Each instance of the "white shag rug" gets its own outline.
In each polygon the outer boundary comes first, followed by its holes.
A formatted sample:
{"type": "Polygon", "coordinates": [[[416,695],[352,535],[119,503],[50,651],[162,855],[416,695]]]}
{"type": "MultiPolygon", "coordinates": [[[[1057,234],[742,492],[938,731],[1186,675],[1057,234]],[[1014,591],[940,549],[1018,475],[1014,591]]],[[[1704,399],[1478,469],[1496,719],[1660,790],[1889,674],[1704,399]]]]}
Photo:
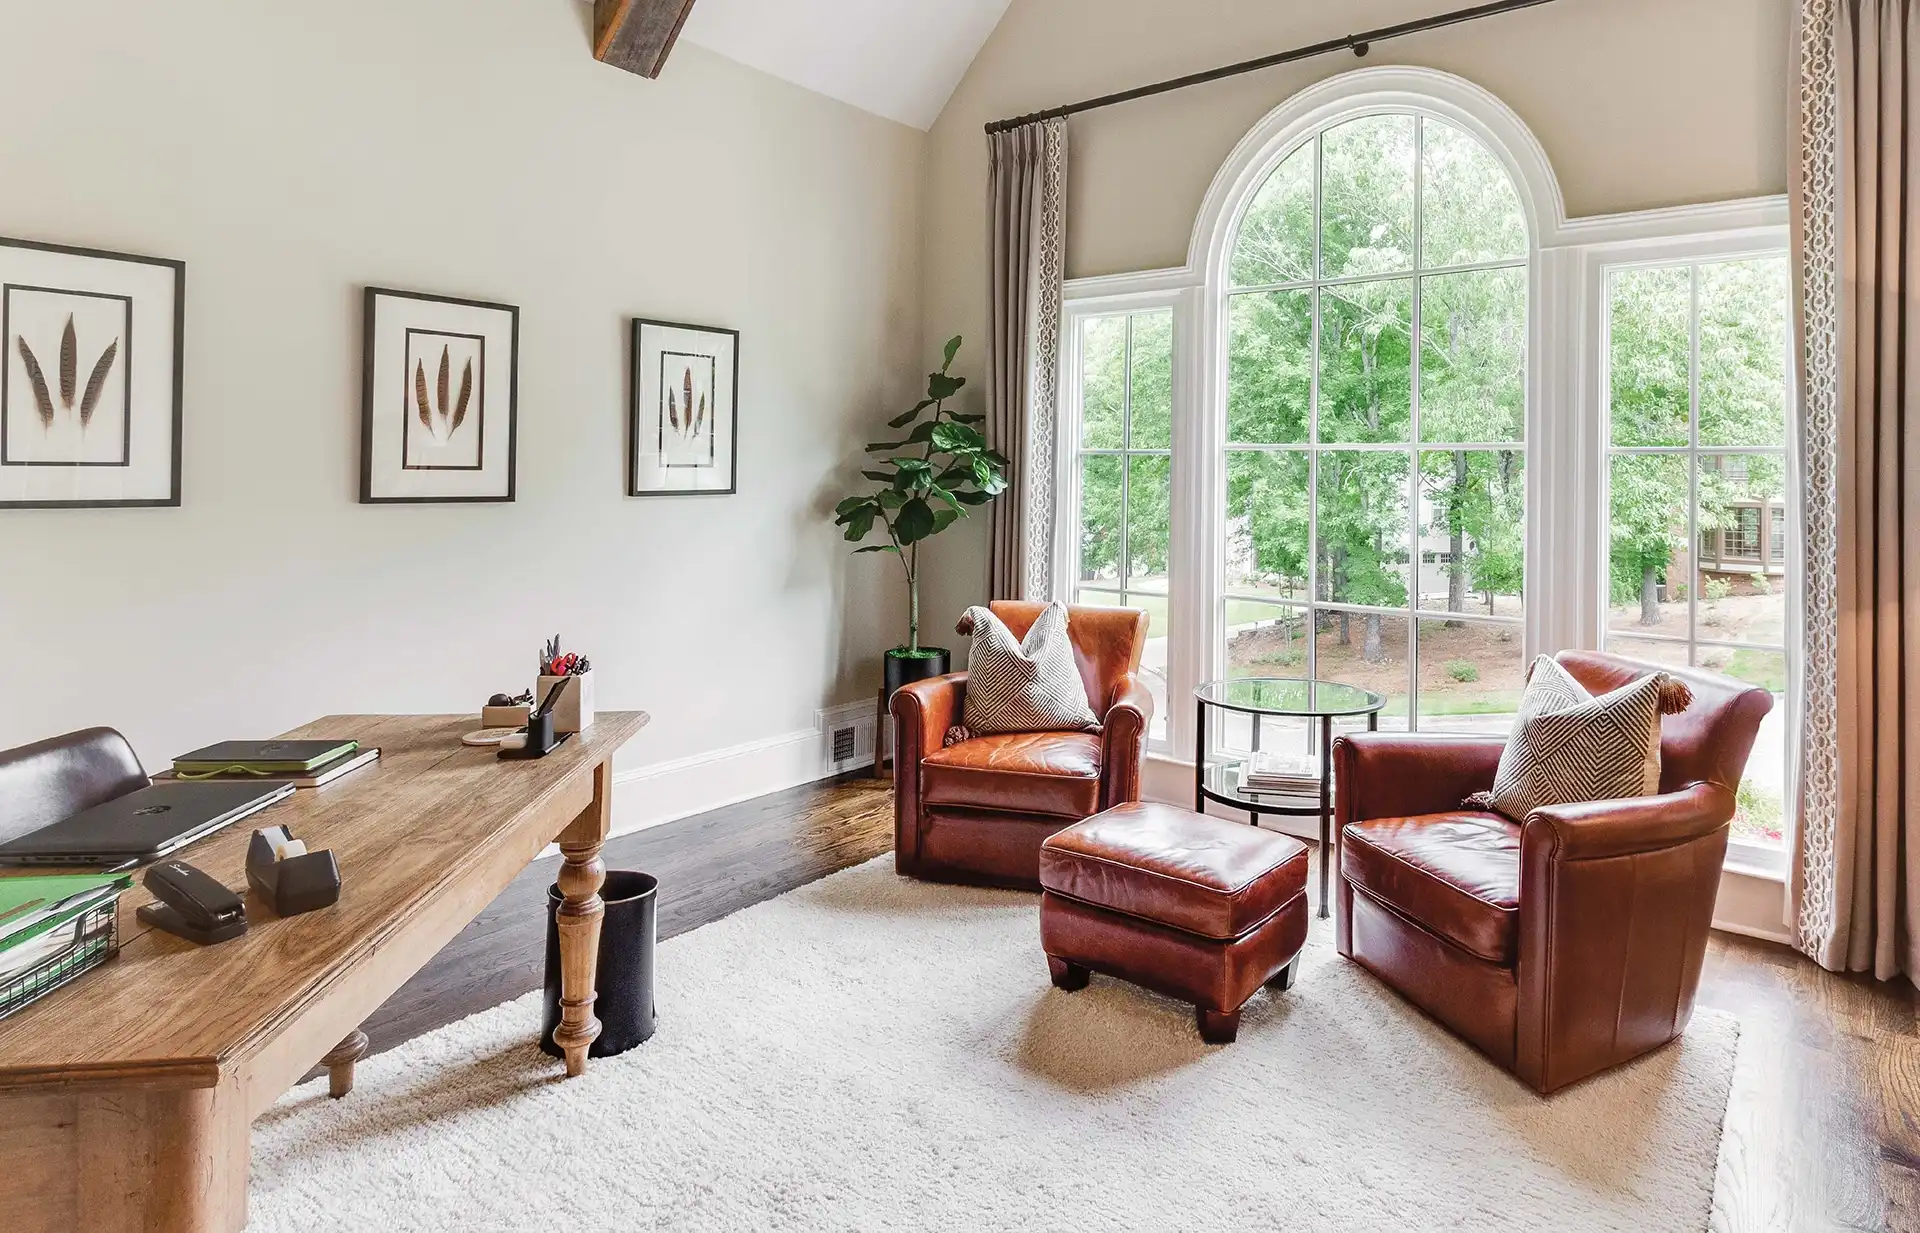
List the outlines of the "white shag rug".
{"type": "Polygon", "coordinates": [[[663,944],[658,957],[659,1030],[650,1042],[569,1082],[536,1046],[538,994],[495,1008],[361,1063],[354,1093],[330,1102],[323,1081],[297,1089],[255,1123],[250,1231],[304,1230],[1208,1230],[1705,1230],[1739,1038],[1733,1017],[1702,1010],[1681,1043],[1543,1101],[1337,955],[1319,921],[1298,983],[1288,994],[1262,993],[1246,1008],[1237,1044],[1210,1048],[1197,1040],[1190,1008],[1101,976],[1075,995],[1052,989],[1038,944],[1037,896],[900,880],[886,856],[663,944]]]}

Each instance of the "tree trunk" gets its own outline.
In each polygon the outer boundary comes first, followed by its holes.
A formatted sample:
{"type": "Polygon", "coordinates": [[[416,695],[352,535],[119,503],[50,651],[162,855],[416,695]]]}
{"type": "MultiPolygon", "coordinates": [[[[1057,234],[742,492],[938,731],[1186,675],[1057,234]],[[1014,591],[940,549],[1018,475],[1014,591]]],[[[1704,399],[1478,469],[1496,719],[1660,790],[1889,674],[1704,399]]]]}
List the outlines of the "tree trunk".
{"type": "Polygon", "coordinates": [[[1659,603],[1657,569],[1651,565],[1644,567],[1641,588],[1641,609],[1640,624],[1649,627],[1656,626],[1660,623],[1661,615],[1659,603]]]}
{"type": "MultiPolygon", "coordinates": [[[[1468,461],[1465,451],[1453,451],[1453,483],[1447,504],[1447,515],[1449,523],[1448,612],[1464,612],[1467,588],[1467,572],[1465,560],[1465,539],[1461,509],[1468,480],[1468,461]]],[[[1457,621],[1447,621],[1446,628],[1461,628],[1465,623],[1457,621]]]]}
{"type": "Polygon", "coordinates": [[[1369,663],[1379,663],[1383,657],[1382,633],[1383,619],[1379,614],[1370,614],[1365,617],[1363,657],[1369,663]]]}
{"type": "Polygon", "coordinates": [[[1340,629],[1339,641],[1342,646],[1351,646],[1350,627],[1351,614],[1344,612],[1339,613],[1340,629]]]}

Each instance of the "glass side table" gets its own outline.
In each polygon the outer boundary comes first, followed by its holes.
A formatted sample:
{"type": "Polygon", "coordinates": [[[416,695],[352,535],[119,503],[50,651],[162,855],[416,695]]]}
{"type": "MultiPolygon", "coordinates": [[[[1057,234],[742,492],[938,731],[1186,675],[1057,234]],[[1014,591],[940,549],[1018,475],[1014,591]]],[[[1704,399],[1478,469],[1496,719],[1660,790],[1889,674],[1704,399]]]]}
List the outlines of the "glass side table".
{"type": "Polygon", "coordinates": [[[1329,917],[1332,806],[1330,757],[1334,719],[1366,716],[1369,731],[1377,731],[1379,713],[1386,703],[1382,695],[1341,683],[1299,678],[1255,677],[1207,682],[1196,688],[1197,710],[1196,810],[1204,812],[1208,800],[1248,812],[1257,827],[1262,815],[1320,818],[1319,917],[1329,917]],[[1263,721],[1270,716],[1319,720],[1319,796],[1258,794],[1246,791],[1242,782],[1255,754],[1261,751],[1263,721]],[[1251,716],[1251,751],[1214,751],[1209,749],[1209,709],[1237,712],[1251,716]]]}

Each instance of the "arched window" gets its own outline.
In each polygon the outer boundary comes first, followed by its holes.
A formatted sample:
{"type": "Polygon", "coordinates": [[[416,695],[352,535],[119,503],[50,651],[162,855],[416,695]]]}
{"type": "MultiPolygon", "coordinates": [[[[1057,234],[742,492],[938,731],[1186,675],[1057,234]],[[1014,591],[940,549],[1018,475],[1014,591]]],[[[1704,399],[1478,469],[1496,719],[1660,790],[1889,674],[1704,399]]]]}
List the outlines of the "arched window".
{"type": "Polygon", "coordinates": [[[1220,320],[1226,358],[1218,586],[1224,665],[1230,675],[1317,676],[1365,686],[1390,698],[1381,726],[1505,731],[1523,684],[1529,243],[1527,211],[1508,169],[1478,138],[1441,117],[1407,108],[1331,121],[1284,152],[1244,207],[1222,270],[1220,320]]]}

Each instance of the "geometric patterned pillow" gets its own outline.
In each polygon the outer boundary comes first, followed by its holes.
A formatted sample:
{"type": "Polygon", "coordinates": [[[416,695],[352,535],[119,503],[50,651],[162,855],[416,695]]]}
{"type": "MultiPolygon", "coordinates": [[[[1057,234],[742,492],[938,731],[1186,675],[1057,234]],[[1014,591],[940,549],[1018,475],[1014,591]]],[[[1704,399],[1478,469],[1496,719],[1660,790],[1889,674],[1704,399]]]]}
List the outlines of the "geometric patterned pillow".
{"type": "Polygon", "coordinates": [[[1533,664],[1515,722],[1500,760],[1492,793],[1477,793],[1462,804],[1498,812],[1517,822],[1541,806],[1654,795],[1660,783],[1661,715],[1682,712],[1693,700],[1686,684],[1662,672],[1647,676],[1595,698],[1553,658],[1541,655],[1533,664]]]}
{"type": "Polygon", "coordinates": [[[1014,732],[1081,731],[1098,728],[1067,632],[1066,606],[1052,602],[1037,619],[1022,644],[987,607],[969,607],[956,628],[959,633],[973,637],[964,702],[964,725],[971,737],[1014,732]]]}

